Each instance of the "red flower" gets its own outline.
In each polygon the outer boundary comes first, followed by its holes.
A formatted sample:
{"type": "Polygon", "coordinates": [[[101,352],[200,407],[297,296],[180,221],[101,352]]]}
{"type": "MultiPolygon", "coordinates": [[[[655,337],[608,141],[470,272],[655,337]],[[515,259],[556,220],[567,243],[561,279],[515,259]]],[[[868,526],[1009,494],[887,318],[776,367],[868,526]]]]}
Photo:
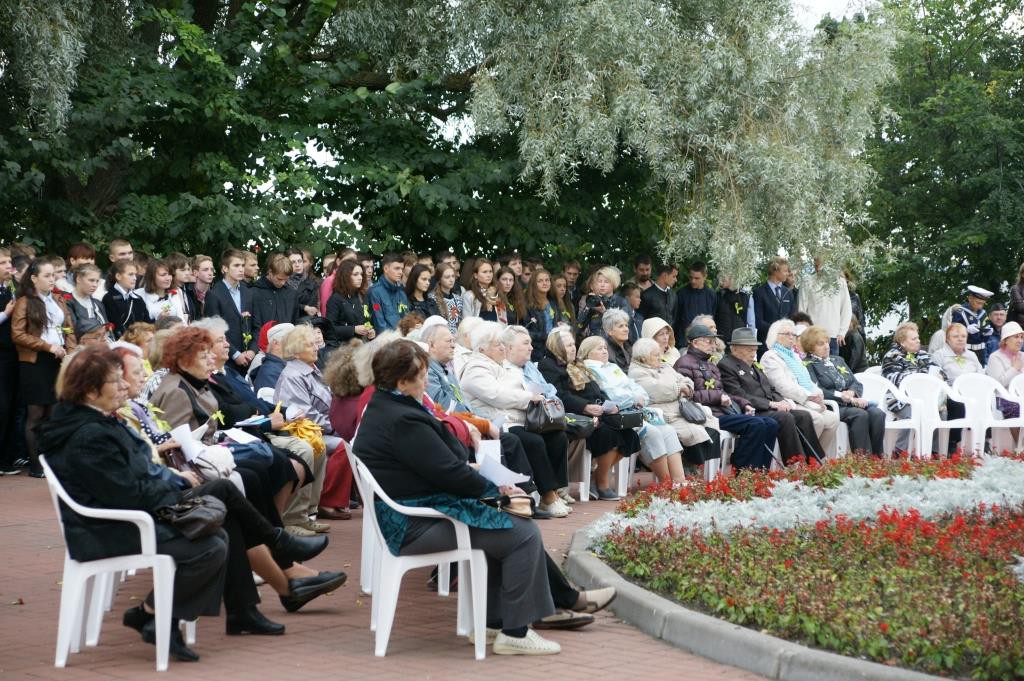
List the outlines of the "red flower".
{"type": "Polygon", "coordinates": [[[379,312],[381,309],[380,305],[378,303],[374,303],[373,306],[373,310],[379,312]]]}
{"type": "Polygon", "coordinates": [[[109,322],[104,325],[107,331],[112,331],[115,329],[115,325],[112,323],[110,323],[109,322]]]}
{"type": "Polygon", "coordinates": [[[879,629],[884,633],[888,633],[889,629],[889,627],[888,623],[883,621],[879,623],[879,629]]]}
{"type": "Polygon", "coordinates": [[[168,288],[168,295],[169,295],[173,296],[178,294],[178,289],[174,288],[170,288],[169,290],[168,288]]]}
{"type": "Polygon", "coordinates": [[[63,299],[66,301],[70,301],[73,299],[73,295],[69,292],[65,292],[64,294],[63,292],[63,299]]]}

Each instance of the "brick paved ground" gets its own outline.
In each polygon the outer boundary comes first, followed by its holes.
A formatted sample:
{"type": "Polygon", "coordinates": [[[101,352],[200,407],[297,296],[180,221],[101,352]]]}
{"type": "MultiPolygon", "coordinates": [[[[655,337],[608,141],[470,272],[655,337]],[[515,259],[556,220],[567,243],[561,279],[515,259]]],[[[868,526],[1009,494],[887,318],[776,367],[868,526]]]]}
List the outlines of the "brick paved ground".
{"type": "MultiPolygon", "coordinates": [[[[538,658],[513,658],[488,655],[486,662],[474,662],[471,645],[455,636],[455,595],[445,600],[425,589],[426,571],[410,571],[404,580],[387,658],[375,659],[369,623],[369,602],[358,591],[358,552],[360,521],[333,522],[330,547],[311,565],[323,568],[342,568],[350,575],[346,587],[315,601],[298,614],[287,614],[268,586],[261,587],[264,614],[288,627],[284,637],[225,637],[222,618],[199,620],[197,650],[203,658],[197,665],[171,662],[168,674],[155,674],[153,648],[120,624],[120,614],[148,591],[149,574],[141,573],[121,586],[113,611],[107,614],[99,646],[71,656],[65,670],[52,667],[64,549],[44,482],[22,476],[0,478],[0,679],[59,679],[64,681],[102,679],[186,678],[190,681],[249,679],[444,679],[512,678],[517,672],[527,679],[573,679],[673,678],[696,681],[755,680],[761,677],[690,655],[652,639],[604,612],[596,623],[579,632],[545,632],[564,646],[562,655],[538,658]]],[[[549,551],[561,562],[574,530],[615,507],[608,501],[580,505],[568,519],[546,521],[541,524],[549,551]]]]}

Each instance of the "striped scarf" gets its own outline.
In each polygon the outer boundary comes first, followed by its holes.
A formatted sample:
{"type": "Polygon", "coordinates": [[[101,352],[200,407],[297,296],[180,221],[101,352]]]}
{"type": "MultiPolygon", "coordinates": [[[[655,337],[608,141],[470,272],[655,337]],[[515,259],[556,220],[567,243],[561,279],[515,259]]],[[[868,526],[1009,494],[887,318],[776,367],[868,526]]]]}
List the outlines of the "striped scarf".
{"type": "Polygon", "coordinates": [[[775,342],[772,349],[775,350],[784,361],[798,383],[803,388],[809,392],[815,392],[816,388],[807,369],[794,351],[775,342]]]}

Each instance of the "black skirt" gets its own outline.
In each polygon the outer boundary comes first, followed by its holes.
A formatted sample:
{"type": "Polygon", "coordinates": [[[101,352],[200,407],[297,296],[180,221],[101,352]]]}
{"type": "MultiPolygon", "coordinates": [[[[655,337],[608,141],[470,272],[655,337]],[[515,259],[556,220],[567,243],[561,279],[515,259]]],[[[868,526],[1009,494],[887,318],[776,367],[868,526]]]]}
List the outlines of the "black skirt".
{"type": "Polygon", "coordinates": [[[640,439],[635,430],[631,429],[617,430],[601,422],[597,427],[592,435],[587,438],[587,445],[593,457],[598,457],[617,447],[621,455],[628,456],[640,450],[641,446],[640,439]]]}
{"type": "Polygon", "coordinates": [[[39,351],[35,363],[19,361],[19,381],[22,402],[29,405],[51,405],[57,403],[56,390],[56,381],[60,366],[59,360],[51,353],[47,351],[39,351]]]}

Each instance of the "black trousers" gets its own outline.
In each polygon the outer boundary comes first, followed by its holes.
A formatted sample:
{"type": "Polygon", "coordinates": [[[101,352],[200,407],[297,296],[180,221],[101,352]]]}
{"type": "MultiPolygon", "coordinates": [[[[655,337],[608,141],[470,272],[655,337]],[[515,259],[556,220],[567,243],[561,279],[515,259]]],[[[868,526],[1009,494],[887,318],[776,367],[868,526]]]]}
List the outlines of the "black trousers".
{"type": "MultiPolygon", "coordinates": [[[[172,618],[193,621],[200,616],[218,616],[221,598],[224,593],[227,568],[229,536],[223,528],[216,534],[194,541],[181,537],[158,543],[156,552],[174,557],[176,565],[172,611],[172,618]]],[[[151,608],[154,604],[153,592],[150,592],[145,601],[151,608]]]]}
{"type": "Polygon", "coordinates": [[[530,432],[520,426],[509,428],[509,432],[520,440],[533,473],[533,481],[541,494],[564,487],[568,485],[567,460],[568,441],[564,431],[552,432],[541,434],[530,432]]]}
{"type": "MultiPolygon", "coordinates": [[[[876,407],[869,407],[865,409],[849,406],[840,406],[839,413],[841,421],[847,425],[851,449],[856,453],[869,453],[877,457],[884,457],[885,412],[876,407]]],[[[953,439],[951,435],[950,444],[953,447],[953,439]]],[[[956,436],[959,442],[959,429],[956,436]]]]}
{"type": "Polygon", "coordinates": [[[17,444],[16,431],[17,400],[19,367],[16,353],[0,351],[0,469],[8,469],[18,457],[19,448],[17,444]]]}
{"type": "Polygon", "coordinates": [[[735,468],[751,468],[769,470],[779,429],[778,422],[766,416],[727,414],[718,417],[720,428],[730,432],[737,436],[731,458],[731,465],[735,468]]]}
{"type": "Polygon", "coordinates": [[[790,458],[798,456],[814,457],[815,452],[823,461],[825,454],[815,431],[811,415],[807,410],[794,409],[788,412],[770,410],[758,411],[757,415],[770,417],[779,424],[778,442],[783,461],[787,463],[790,458]],[[809,451],[805,441],[813,448],[814,452],[809,451]]]}

